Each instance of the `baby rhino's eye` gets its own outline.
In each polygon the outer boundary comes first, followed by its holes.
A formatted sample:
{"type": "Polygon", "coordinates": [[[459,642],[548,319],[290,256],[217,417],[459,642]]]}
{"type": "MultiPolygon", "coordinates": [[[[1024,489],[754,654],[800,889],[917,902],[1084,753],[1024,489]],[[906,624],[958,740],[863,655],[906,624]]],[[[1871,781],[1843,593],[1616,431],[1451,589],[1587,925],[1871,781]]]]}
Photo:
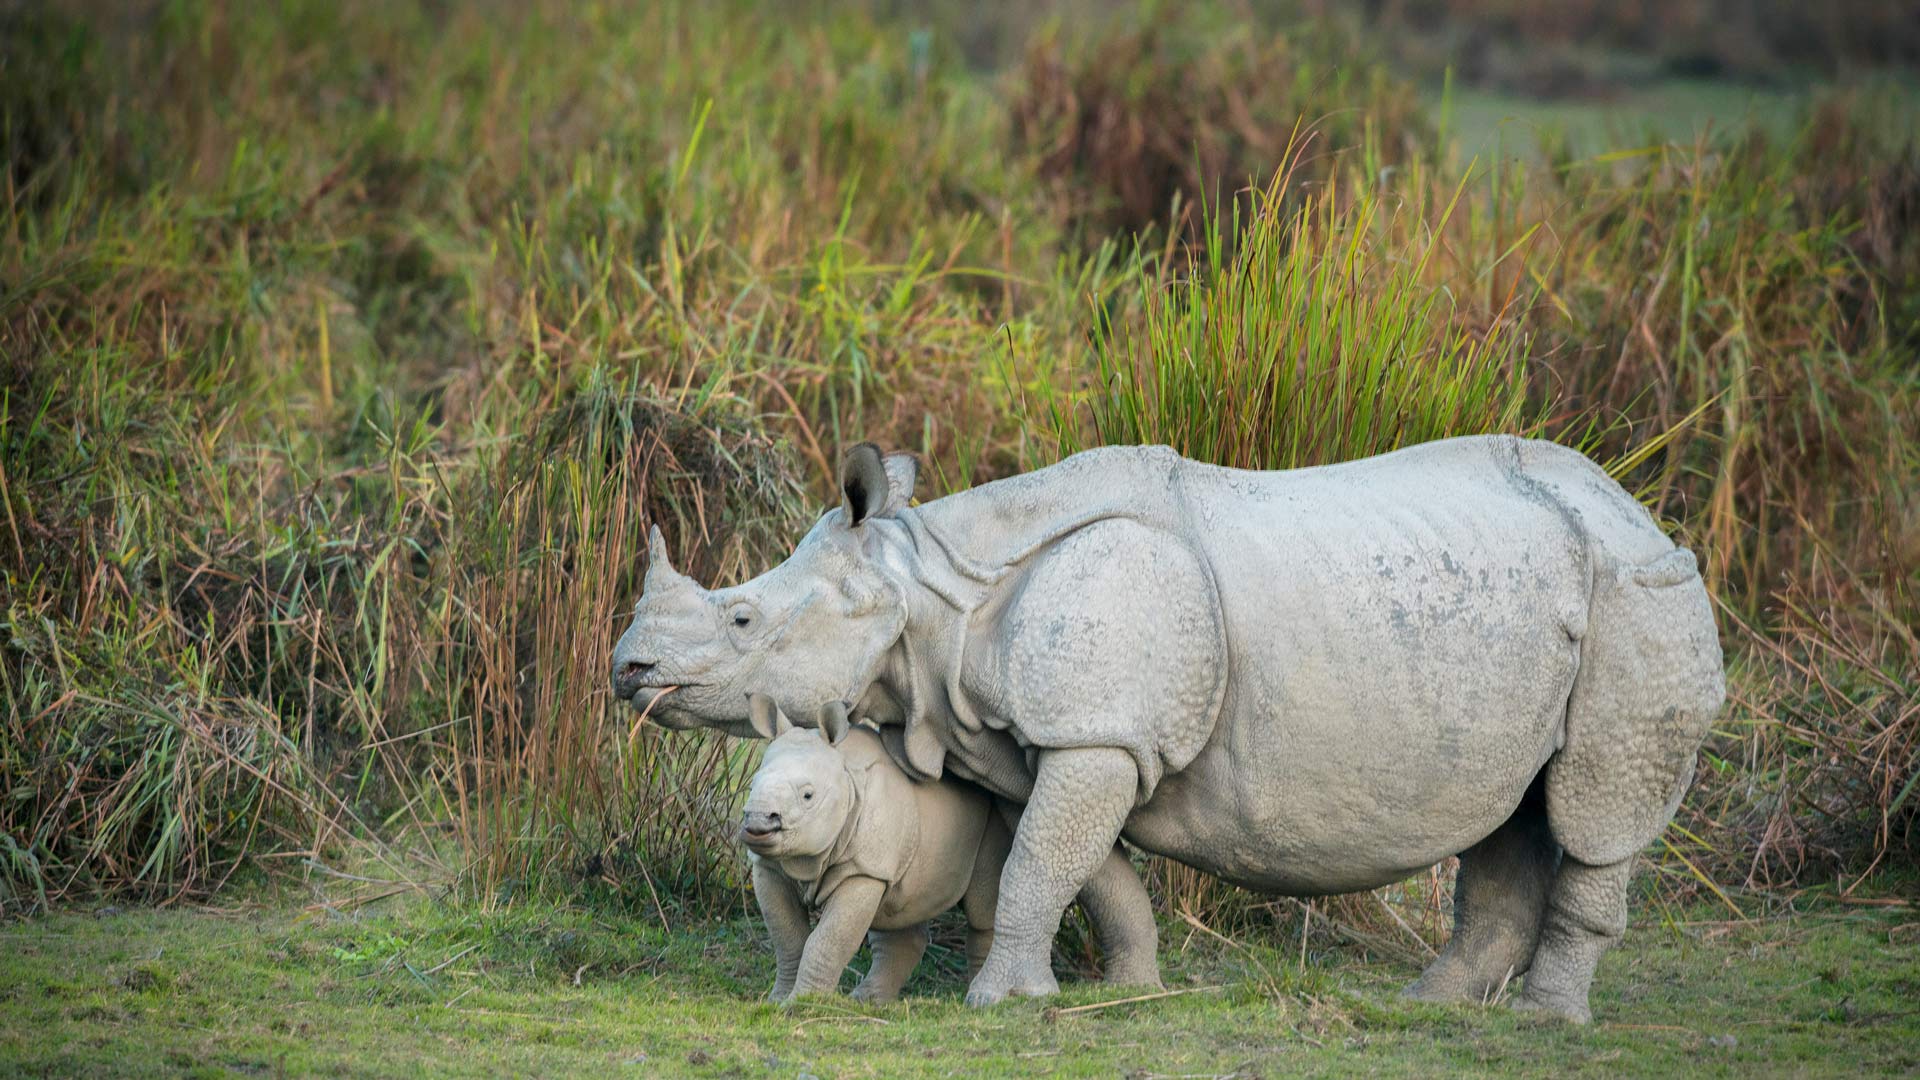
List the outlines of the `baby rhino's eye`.
{"type": "Polygon", "coordinates": [[[808,788],[803,790],[802,796],[803,800],[810,801],[814,796],[814,792],[812,788],[808,788]]]}

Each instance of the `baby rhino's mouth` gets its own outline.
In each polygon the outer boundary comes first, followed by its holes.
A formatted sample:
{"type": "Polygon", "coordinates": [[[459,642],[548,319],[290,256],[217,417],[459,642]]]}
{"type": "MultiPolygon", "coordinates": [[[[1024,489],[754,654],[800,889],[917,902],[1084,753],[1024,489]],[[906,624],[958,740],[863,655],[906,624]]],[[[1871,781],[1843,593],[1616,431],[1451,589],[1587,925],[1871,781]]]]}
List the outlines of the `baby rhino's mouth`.
{"type": "Polygon", "coordinates": [[[784,832],[784,825],[778,813],[747,812],[743,817],[739,837],[748,847],[757,851],[764,851],[778,844],[784,832]]]}

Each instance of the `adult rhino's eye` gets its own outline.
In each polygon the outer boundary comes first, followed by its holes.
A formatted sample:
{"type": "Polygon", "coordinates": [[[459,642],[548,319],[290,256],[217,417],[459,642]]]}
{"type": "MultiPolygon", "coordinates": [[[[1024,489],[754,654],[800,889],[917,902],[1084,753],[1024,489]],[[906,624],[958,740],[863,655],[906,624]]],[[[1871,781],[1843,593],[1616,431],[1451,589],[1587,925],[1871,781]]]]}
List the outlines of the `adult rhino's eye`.
{"type": "Polygon", "coordinates": [[[734,627],[744,629],[752,627],[755,621],[755,614],[752,608],[744,603],[733,607],[729,613],[729,619],[734,627]]]}

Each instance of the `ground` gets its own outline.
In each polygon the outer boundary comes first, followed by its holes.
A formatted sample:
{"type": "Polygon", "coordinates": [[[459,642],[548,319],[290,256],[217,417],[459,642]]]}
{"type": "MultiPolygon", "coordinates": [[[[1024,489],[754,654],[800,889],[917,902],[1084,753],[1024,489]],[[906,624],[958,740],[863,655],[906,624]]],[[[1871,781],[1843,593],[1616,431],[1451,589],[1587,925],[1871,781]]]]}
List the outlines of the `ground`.
{"type": "Polygon", "coordinates": [[[398,913],[353,915],[270,906],[225,911],[104,908],[0,925],[0,1073],[34,1075],[636,1075],[812,1077],[1033,1075],[1136,1076],[1666,1073],[1684,1069],[1700,1075],[1860,1074],[1920,1070],[1920,925],[1910,907],[1832,907],[1750,923],[1724,921],[1725,911],[1643,919],[1603,966],[1593,1001],[1597,1022],[1585,1029],[1493,1008],[1421,1006],[1396,998],[1415,967],[1339,945],[1301,955],[1295,942],[1253,932],[1227,946],[1181,925],[1163,927],[1168,985],[1184,995],[1073,1012],[1126,994],[1071,980],[1061,998],[979,1011],[964,1008],[957,951],[936,946],[901,1005],[865,1008],[840,998],[782,1010],[759,1001],[771,982],[771,958],[757,924],[747,919],[688,926],[531,906],[488,915],[422,902],[398,913]]]}

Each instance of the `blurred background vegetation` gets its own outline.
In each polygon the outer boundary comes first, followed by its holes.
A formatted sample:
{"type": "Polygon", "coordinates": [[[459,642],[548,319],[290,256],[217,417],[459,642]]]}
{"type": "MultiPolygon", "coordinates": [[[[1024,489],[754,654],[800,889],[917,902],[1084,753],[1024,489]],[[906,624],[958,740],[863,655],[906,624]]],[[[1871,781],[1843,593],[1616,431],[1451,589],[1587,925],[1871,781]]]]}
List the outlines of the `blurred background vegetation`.
{"type": "MultiPolygon", "coordinates": [[[[705,581],[737,581],[776,562],[828,498],[830,461],[858,438],[923,455],[926,499],[1104,442],[1165,441],[1196,457],[1255,468],[1337,461],[1453,433],[1514,430],[1578,444],[1612,467],[1706,562],[1729,656],[1733,687],[1685,809],[1649,860],[1660,896],[1710,895],[1751,913],[1810,889],[1877,888],[1920,847],[1920,152],[1913,140],[1920,24],[1895,0],[1525,4],[1506,0],[1133,4],[392,3],[179,1],[0,6],[0,564],[6,574],[0,646],[0,909],[17,913],[104,895],[204,900],[235,880],[283,879],[345,889],[350,903],[422,888],[488,905],[553,894],[645,913],[734,911],[746,897],[728,827],[752,746],[640,726],[605,690],[606,658],[639,590],[647,525],[661,523],[681,565],[705,581]]],[[[1321,910],[1361,938],[1387,907],[1431,935],[1443,927],[1445,872],[1321,910]]],[[[1152,862],[1158,900],[1209,918],[1293,918],[1285,908],[1152,862]]]]}

